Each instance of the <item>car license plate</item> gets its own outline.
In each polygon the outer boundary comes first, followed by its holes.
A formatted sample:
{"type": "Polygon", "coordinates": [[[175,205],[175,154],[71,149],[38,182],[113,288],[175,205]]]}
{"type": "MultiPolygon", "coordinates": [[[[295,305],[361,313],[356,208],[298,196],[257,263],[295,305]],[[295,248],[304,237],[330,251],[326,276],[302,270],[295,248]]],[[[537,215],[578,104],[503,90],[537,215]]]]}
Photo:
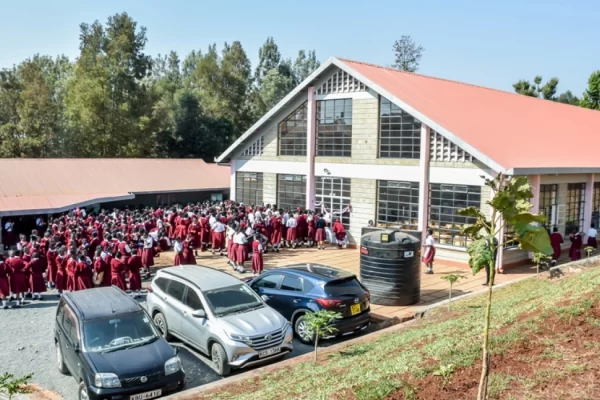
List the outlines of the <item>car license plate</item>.
{"type": "Polygon", "coordinates": [[[281,352],[281,348],[280,347],[277,347],[273,348],[259,352],[259,358],[264,358],[281,352]]]}
{"type": "Polygon", "coordinates": [[[130,400],[143,400],[152,399],[161,396],[163,390],[159,389],[157,390],[151,391],[138,394],[130,396],[130,400]]]}
{"type": "Polygon", "coordinates": [[[355,305],[351,305],[351,315],[355,315],[360,313],[361,311],[361,305],[359,304],[353,304],[355,305]]]}

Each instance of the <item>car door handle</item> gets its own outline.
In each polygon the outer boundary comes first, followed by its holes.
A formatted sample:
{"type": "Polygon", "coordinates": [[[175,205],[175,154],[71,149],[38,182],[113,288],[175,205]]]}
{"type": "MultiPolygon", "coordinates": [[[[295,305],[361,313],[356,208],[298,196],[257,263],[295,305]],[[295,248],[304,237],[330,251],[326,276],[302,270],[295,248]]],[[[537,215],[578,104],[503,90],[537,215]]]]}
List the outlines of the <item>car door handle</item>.
{"type": "Polygon", "coordinates": [[[294,299],[293,302],[295,303],[299,303],[303,300],[299,299],[294,299]]]}

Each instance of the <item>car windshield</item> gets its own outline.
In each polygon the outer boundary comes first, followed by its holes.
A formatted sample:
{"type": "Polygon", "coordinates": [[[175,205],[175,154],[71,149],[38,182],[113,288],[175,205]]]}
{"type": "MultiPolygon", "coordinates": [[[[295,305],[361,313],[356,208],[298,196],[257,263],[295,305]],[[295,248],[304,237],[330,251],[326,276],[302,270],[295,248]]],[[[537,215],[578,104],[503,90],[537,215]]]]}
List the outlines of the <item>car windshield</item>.
{"type": "Polygon", "coordinates": [[[83,325],[83,340],[86,352],[108,352],[123,349],[131,348],[143,345],[158,339],[159,335],[151,320],[144,311],[130,313],[85,321],[83,325]]]}
{"type": "Polygon", "coordinates": [[[259,308],[264,306],[260,298],[245,284],[240,284],[204,292],[214,316],[220,317],[231,314],[245,312],[250,310],[259,308]]]}

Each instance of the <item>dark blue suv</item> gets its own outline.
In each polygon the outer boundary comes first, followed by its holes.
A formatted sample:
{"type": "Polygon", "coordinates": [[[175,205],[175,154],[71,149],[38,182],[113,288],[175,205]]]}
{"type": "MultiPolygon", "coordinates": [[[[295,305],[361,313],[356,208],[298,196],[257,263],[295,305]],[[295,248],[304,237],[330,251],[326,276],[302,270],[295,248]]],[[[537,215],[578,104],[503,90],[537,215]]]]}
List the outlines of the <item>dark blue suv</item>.
{"type": "Polygon", "coordinates": [[[291,322],[295,333],[302,342],[308,343],[313,340],[312,335],[308,332],[304,316],[307,313],[325,309],[341,313],[343,318],[335,321],[333,325],[336,329],[334,336],[338,336],[353,333],[367,328],[370,321],[370,293],[353,274],[324,265],[314,264],[301,264],[266,271],[259,276],[247,281],[251,288],[264,298],[269,305],[280,313],[291,322]]]}

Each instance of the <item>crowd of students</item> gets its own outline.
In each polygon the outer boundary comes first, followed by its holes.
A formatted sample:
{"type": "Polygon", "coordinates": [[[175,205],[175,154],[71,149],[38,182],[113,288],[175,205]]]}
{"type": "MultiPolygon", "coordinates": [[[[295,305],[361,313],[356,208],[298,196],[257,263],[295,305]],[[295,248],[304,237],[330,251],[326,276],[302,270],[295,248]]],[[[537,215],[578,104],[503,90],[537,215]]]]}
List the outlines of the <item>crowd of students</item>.
{"type": "MultiPolygon", "coordinates": [[[[143,275],[149,276],[156,256],[172,248],[174,252],[173,265],[195,264],[198,252],[207,251],[227,257],[228,264],[239,273],[245,272],[245,265],[250,260],[253,273],[258,275],[263,269],[263,253],[302,246],[324,249],[326,241],[336,243],[341,249],[346,243],[346,231],[339,219],[331,220],[331,215],[304,210],[284,211],[270,205],[256,207],[228,201],[217,203],[189,204],[184,207],[152,208],[105,211],[89,214],[82,208],[56,217],[47,222],[38,217],[37,226],[30,235],[20,234],[6,257],[0,254],[0,297],[4,310],[14,301],[13,307],[20,307],[28,297],[39,301],[46,289],[56,289],[59,296],[65,291],[77,291],[99,286],[113,285],[130,292],[135,297],[140,295],[143,275]]],[[[16,230],[13,221],[8,221],[5,229],[10,235],[16,230]]]]}

